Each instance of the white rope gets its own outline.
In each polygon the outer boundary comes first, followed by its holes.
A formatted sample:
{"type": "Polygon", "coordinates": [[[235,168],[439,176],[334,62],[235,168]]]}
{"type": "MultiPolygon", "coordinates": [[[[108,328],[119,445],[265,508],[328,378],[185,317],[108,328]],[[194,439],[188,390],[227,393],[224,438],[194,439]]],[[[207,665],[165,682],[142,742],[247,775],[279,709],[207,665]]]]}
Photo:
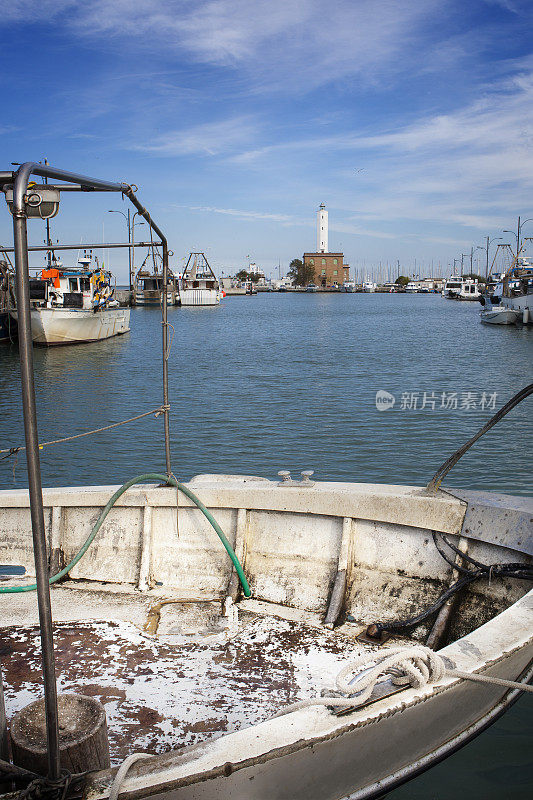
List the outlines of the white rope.
{"type": "Polygon", "coordinates": [[[119,769],[111,786],[109,794],[109,800],[117,800],[123,784],[129,770],[132,765],[139,760],[152,757],[148,754],[144,753],[135,753],[130,755],[124,760],[119,769]]]}
{"type": "Polygon", "coordinates": [[[517,682],[447,668],[442,657],[429,648],[422,645],[415,645],[410,647],[392,648],[381,654],[374,657],[370,667],[367,654],[344,666],[336,677],[336,688],[348,697],[318,697],[296,702],[284,708],[274,716],[278,717],[310,706],[321,705],[339,708],[358,708],[368,701],[377,685],[390,679],[395,686],[410,686],[419,690],[429,684],[436,683],[446,677],[454,677],[533,693],[533,686],[517,682]]]}

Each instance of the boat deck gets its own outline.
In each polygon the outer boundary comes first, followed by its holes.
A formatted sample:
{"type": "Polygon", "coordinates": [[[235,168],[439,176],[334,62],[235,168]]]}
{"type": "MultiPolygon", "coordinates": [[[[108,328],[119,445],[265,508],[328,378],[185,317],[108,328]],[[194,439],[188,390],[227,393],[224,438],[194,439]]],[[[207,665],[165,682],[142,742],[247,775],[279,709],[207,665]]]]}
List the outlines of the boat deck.
{"type": "MultiPolygon", "coordinates": [[[[59,692],[77,692],[98,698],[106,707],[112,763],[118,763],[131,752],[161,753],[210,739],[263,721],[293,701],[308,698],[335,688],[335,676],[343,665],[364,652],[371,653],[375,648],[355,641],[358,626],[346,626],[347,634],[327,630],[309,620],[286,619],[250,611],[240,612],[238,625],[231,633],[221,628],[228,620],[220,614],[220,602],[174,603],[160,607],[161,598],[104,591],[94,586],[92,592],[58,587],[53,590],[56,667],[59,692]],[[157,624],[157,635],[143,630],[147,622],[152,631],[157,624]]],[[[5,596],[4,624],[26,617],[26,624],[8,624],[2,631],[0,650],[8,717],[42,694],[39,630],[37,624],[28,624],[37,611],[35,593],[5,596]]]]}

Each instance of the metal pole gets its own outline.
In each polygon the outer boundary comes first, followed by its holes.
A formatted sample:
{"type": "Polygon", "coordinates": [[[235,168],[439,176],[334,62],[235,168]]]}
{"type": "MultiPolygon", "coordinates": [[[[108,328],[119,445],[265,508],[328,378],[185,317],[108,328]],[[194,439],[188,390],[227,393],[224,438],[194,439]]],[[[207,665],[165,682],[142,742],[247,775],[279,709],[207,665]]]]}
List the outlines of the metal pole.
{"type": "Polygon", "coordinates": [[[162,252],[163,258],[163,278],[162,301],[162,330],[163,370],[163,396],[164,418],[165,446],[165,454],[167,475],[171,476],[170,430],[169,427],[169,408],[168,385],[168,331],[167,318],[168,314],[167,303],[168,260],[168,245],[164,239],[162,252]]]}
{"type": "Polygon", "coordinates": [[[487,236],[486,255],[486,270],[485,275],[486,281],[488,278],[489,258],[489,240],[490,242],[489,236],[487,236]]]}
{"type": "Polygon", "coordinates": [[[29,163],[22,166],[16,174],[13,197],[13,216],[16,280],[19,349],[26,448],[33,541],[42,653],[47,740],[48,775],[51,780],[57,780],[60,776],[60,762],[57,701],[48,564],[43,509],[33,366],[33,353],[30,306],[26,216],[24,198],[33,164],[29,163]]]}
{"type": "Polygon", "coordinates": [[[129,288],[131,293],[133,287],[132,278],[132,260],[131,237],[132,239],[131,232],[130,209],[128,206],[127,213],[128,237],[128,243],[131,245],[128,249],[128,254],[129,276],[129,288]]]}

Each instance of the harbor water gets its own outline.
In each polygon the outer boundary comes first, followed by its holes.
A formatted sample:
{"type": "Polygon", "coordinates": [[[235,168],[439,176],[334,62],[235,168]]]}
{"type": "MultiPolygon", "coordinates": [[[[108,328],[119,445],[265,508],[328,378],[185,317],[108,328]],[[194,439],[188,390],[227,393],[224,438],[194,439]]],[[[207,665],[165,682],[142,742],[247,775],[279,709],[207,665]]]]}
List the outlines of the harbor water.
{"type": "MultiPolygon", "coordinates": [[[[227,298],[214,308],[169,308],[173,339],[169,359],[173,472],[182,481],[200,473],[238,473],[276,478],[278,470],[315,469],[315,479],[425,485],[440,464],[516,392],[533,379],[533,328],[529,326],[484,326],[479,323],[479,304],[450,302],[436,295],[282,293],[227,298]]],[[[44,442],[120,421],[161,405],[161,322],[158,308],[131,309],[131,333],[94,344],[34,350],[40,440],[44,442]]],[[[483,735],[444,762],[388,796],[397,800],[445,800],[465,795],[471,800],[532,797],[533,783],[530,742],[533,731],[531,698],[523,698],[483,735]]],[[[42,476],[44,486],[119,484],[139,473],[164,470],[162,418],[149,417],[87,438],[42,448],[42,476]]],[[[531,459],[533,451],[532,398],[519,405],[467,453],[446,479],[447,485],[525,495],[533,493],[531,459]]],[[[17,345],[8,343],[0,347],[0,449],[24,444],[17,345]]],[[[26,487],[24,451],[0,461],[1,488],[26,487]]]]}

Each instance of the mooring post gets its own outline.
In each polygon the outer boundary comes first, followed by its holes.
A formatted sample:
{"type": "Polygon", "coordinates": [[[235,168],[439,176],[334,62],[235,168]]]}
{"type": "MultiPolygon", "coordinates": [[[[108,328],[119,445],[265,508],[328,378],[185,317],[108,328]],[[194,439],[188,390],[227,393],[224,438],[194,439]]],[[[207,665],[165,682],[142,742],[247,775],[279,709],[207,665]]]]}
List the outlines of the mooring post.
{"type": "Polygon", "coordinates": [[[57,780],[60,776],[60,764],[57,695],[47,552],[43,507],[33,367],[33,346],[32,342],[27,239],[27,223],[24,197],[33,168],[38,165],[27,163],[21,166],[15,175],[13,195],[13,218],[19,349],[21,373],[22,395],[31,516],[39,614],[46,716],[48,775],[51,780],[57,780]]]}

